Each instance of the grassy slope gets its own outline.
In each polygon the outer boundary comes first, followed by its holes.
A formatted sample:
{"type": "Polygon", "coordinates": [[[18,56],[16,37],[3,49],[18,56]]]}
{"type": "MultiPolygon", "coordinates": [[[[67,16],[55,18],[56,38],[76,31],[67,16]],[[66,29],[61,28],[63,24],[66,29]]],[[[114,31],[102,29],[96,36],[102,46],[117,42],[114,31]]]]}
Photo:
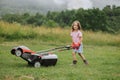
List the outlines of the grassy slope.
{"type": "Polygon", "coordinates": [[[89,66],[85,66],[79,57],[78,55],[78,64],[75,66],[70,66],[70,65],[72,61],[71,50],[69,51],[55,53],[59,56],[58,61],[56,66],[47,67],[35,68],[27,66],[27,62],[18,57],[14,56],[10,54],[10,51],[13,46],[24,45],[28,46],[31,49],[36,51],[45,49],[52,48],[56,47],[60,45],[68,44],[70,43],[69,32],[71,30],[67,29],[63,30],[59,28],[55,29],[48,29],[46,30],[45,28],[29,28],[27,27],[21,28],[22,26],[19,27],[21,29],[18,29],[18,26],[17,24],[10,24],[2,22],[1,21],[0,26],[1,28],[4,33],[4,36],[8,35],[10,36],[8,37],[3,37],[3,33],[1,33],[0,50],[0,80],[17,80],[21,78],[24,80],[32,80],[33,77],[36,80],[119,80],[120,78],[120,53],[119,45],[120,38],[119,40],[119,35],[104,34],[100,32],[92,33],[94,32],[83,32],[84,34],[84,54],[88,60],[90,65],[89,66]],[[9,35],[14,35],[12,33],[17,30],[25,36],[26,34],[28,37],[29,33],[30,35],[29,30],[36,34],[38,36],[33,39],[29,38],[27,39],[23,37],[21,38],[24,38],[20,40],[16,38],[14,41],[10,40],[9,42],[9,40],[11,36],[9,35]],[[22,31],[24,28],[25,32],[23,33],[22,31]],[[6,26],[10,26],[6,28],[4,28],[6,26]],[[104,38],[99,38],[102,36],[104,38]],[[10,29],[9,27],[11,27],[11,31],[10,29]],[[5,31],[6,29],[6,33],[5,31]]]}

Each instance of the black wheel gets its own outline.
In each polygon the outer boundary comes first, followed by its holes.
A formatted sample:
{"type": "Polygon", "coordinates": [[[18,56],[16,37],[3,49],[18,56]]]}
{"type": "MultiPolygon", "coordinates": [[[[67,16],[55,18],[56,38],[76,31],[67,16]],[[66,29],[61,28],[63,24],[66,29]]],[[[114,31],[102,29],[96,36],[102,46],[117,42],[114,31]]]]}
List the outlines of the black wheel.
{"type": "Polygon", "coordinates": [[[18,57],[20,57],[22,55],[22,51],[19,49],[15,51],[15,55],[18,57]]]}
{"type": "Polygon", "coordinates": [[[28,62],[28,65],[30,66],[34,65],[30,62],[28,62]]]}
{"type": "Polygon", "coordinates": [[[34,67],[37,68],[41,66],[40,62],[38,61],[37,60],[34,64],[34,67]]]}

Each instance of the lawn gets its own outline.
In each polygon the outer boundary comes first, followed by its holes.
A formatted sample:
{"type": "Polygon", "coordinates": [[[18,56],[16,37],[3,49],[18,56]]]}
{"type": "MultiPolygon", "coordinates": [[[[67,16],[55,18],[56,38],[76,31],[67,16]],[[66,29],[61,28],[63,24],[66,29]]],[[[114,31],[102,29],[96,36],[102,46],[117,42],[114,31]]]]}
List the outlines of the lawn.
{"type": "Polygon", "coordinates": [[[20,45],[24,45],[35,51],[52,48],[57,47],[59,46],[57,44],[57,46],[51,43],[40,42],[36,40],[24,40],[20,41],[10,41],[2,42],[0,45],[0,80],[34,80],[32,79],[37,80],[119,80],[120,78],[120,48],[115,46],[110,46],[88,45],[85,44],[84,47],[84,54],[89,62],[89,64],[88,66],[84,65],[84,64],[77,54],[78,62],[78,64],[74,66],[71,66],[72,60],[71,50],[62,52],[56,52],[55,54],[59,55],[58,56],[58,60],[56,66],[53,66],[36,68],[28,66],[26,61],[22,60],[22,59],[11,54],[10,51],[13,46],[20,45]]]}

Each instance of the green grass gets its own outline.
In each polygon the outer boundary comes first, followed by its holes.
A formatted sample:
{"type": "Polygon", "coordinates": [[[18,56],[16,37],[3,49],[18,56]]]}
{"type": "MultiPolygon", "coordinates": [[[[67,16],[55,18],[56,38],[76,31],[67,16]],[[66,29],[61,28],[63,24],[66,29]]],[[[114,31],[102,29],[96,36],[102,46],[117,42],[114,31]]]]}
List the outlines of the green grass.
{"type": "Polygon", "coordinates": [[[31,67],[27,65],[27,62],[20,58],[13,55],[11,55],[10,50],[15,46],[24,45],[28,47],[32,50],[37,51],[41,50],[48,49],[64,45],[69,44],[71,43],[70,32],[70,28],[66,29],[56,28],[33,27],[29,26],[23,26],[15,23],[11,24],[4,22],[0,21],[0,80],[49,80],[119,80],[120,78],[120,34],[115,35],[101,32],[83,31],[84,54],[87,59],[89,63],[89,65],[88,66],[84,65],[82,61],[77,54],[78,64],[74,66],[69,65],[72,63],[72,57],[71,50],[62,52],[56,52],[55,54],[59,55],[58,56],[58,61],[56,65],[56,66],[45,67],[37,68],[31,67]]]}
{"type": "Polygon", "coordinates": [[[58,61],[56,66],[44,67],[39,68],[35,68],[27,66],[27,62],[18,57],[15,56],[10,54],[10,52],[11,48],[15,45],[25,45],[29,47],[31,49],[36,51],[39,50],[47,49],[55,47],[58,47],[55,45],[37,41],[38,40],[31,40],[27,42],[27,40],[23,40],[25,41],[21,41],[15,42],[17,41],[11,42],[4,42],[0,44],[0,80],[17,80],[21,78],[22,76],[23,80],[31,80],[31,77],[35,79],[36,80],[119,80],[120,78],[120,51],[119,47],[113,46],[106,46],[84,45],[84,54],[88,60],[89,61],[89,65],[88,66],[84,65],[81,59],[77,55],[78,60],[78,64],[76,66],[72,66],[70,65],[72,62],[71,50],[69,51],[59,52],[55,53],[58,55],[58,61]]]}

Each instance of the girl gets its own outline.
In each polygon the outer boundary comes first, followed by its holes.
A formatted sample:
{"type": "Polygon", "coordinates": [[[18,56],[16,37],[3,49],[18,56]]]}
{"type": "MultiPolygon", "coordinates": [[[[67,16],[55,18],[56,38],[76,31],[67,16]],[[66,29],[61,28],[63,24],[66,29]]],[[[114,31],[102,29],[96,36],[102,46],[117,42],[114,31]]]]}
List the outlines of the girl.
{"type": "Polygon", "coordinates": [[[72,40],[72,46],[73,50],[72,54],[73,58],[73,64],[76,64],[77,63],[76,54],[77,52],[78,54],[82,59],[83,61],[87,66],[88,63],[83,54],[81,53],[83,53],[83,49],[82,38],[82,32],[80,31],[81,29],[81,25],[79,21],[74,21],[72,24],[72,30],[70,36],[71,34],[72,40]]]}

